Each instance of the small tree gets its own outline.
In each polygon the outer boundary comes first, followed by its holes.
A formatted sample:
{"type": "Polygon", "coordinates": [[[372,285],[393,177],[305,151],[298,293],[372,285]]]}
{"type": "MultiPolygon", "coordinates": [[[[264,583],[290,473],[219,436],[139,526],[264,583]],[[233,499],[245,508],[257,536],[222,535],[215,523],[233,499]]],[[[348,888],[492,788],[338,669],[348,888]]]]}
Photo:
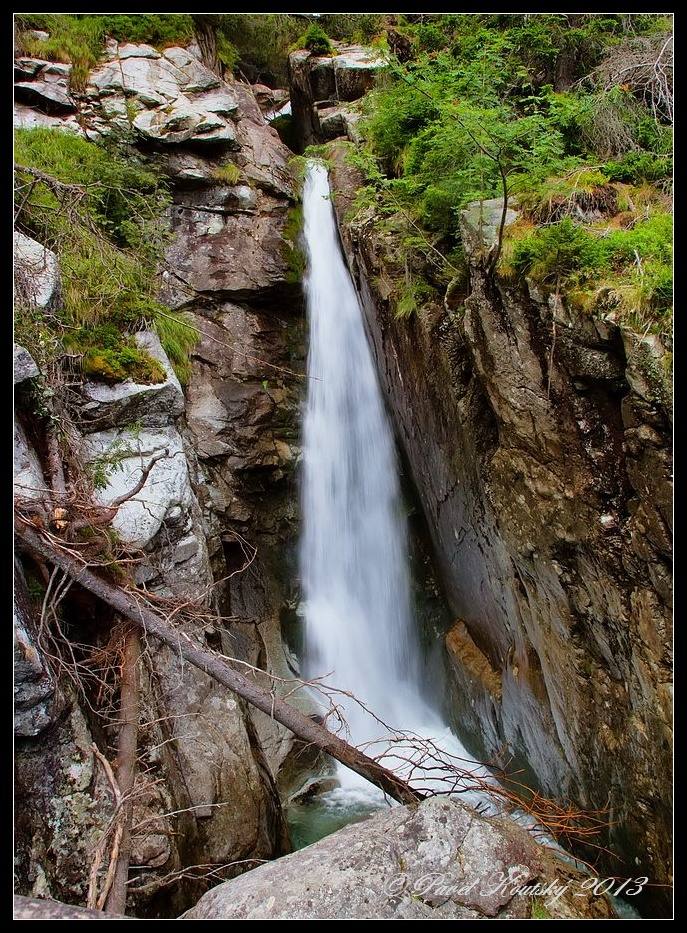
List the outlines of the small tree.
{"type": "Polygon", "coordinates": [[[303,38],[303,47],[311,51],[312,54],[322,56],[332,54],[333,48],[330,39],[322,27],[317,23],[312,23],[308,28],[303,38]]]}

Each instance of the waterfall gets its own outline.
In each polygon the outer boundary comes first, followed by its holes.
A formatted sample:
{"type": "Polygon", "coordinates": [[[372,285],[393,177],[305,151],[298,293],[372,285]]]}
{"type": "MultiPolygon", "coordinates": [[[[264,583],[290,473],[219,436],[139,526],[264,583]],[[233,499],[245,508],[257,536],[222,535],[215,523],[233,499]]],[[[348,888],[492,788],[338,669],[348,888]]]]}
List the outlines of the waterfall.
{"type": "MultiPolygon", "coordinates": [[[[302,505],[303,527],[300,555],[306,652],[304,668],[308,678],[329,675],[326,682],[351,693],[389,727],[435,737],[454,754],[470,757],[420,694],[421,671],[420,646],[411,603],[406,529],[401,504],[394,440],[380,390],[358,298],[341,251],[325,166],[312,161],[308,167],[303,191],[304,229],[308,261],[305,283],[309,329],[308,384],[304,423],[302,505]]],[[[378,738],[388,732],[374,717],[349,698],[339,698],[354,745],[378,738]]],[[[341,783],[363,781],[345,769],[340,769],[341,783]]]]}

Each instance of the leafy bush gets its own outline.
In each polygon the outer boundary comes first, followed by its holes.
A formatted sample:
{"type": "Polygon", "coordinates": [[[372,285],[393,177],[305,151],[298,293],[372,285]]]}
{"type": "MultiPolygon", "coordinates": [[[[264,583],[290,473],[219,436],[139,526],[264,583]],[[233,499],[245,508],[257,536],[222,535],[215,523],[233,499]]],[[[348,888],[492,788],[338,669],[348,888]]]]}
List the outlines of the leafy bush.
{"type": "MultiPolygon", "coordinates": [[[[400,244],[400,230],[415,224],[416,254],[424,232],[432,258],[443,257],[448,275],[451,254],[460,247],[459,213],[469,202],[506,196],[524,211],[518,229],[508,236],[499,271],[533,276],[546,284],[590,291],[608,278],[613,292],[623,276],[636,292],[640,278],[651,299],[622,295],[622,309],[659,307],[670,291],[665,258],[653,257],[646,242],[638,250],[639,260],[627,258],[634,248],[621,235],[636,234],[644,220],[667,208],[671,150],[670,133],[639,98],[619,85],[606,91],[587,74],[606,59],[609,48],[633,35],[649,34],[666,26],[664,17],[649,15],[540,14],[536,15],[466,14],[397,15],[393,28],[406,39],[403,63],[394,58],[375,89],[363,101],[364,117],[358,125],[363,141],[356,161],[366,180],[355,201],[354,210],[365,208],[381,230],[392,231],[400,244]],[[597,216],[599,229],[586,229],[568,218],[592,222],[597,216]],[[551,225],[542,230],[531,229],[534,223],[551,225]]],[[[411,294],[403,296],[403,310],[412,304],[411,294]]]]}
{"type": "Polygon", "coordinates": [[[632,151],[617,159],[607,162],[603,167],[603,173],[610,180],[636,185],[646,182],[658,181],[671,176],[672,172],[672,159],[666,156],[662,156],[647,152],[632,151]]]}
{"type": "Polygon", "coordinates": [[[331,41],[322,27],[317,23],[312,23],[308,28],[302,38],[301,43],[301,47],[310,50],[312,54],[322,56],[331,55],[333,51],[331,41]]]}
{"type": "Polygon", "coordinates": [[[328,36],[335,40],[364,44],[368,43],[381,32],[385,23],[385,16],[381,14],[322,14],[318,19],[321,26],[328,36]]]}
{"type": "Polygon", "coordinates": [[[583,228],[573,223],[568,217],[559,222],[536,230],[514,245],[512,264],[518,273],[530,276],[537,281],[547,284],[564,281],[574,275],[579,279],[593,275],[601,271],[607,263],[606,252],[598,239],[583,228]]]}

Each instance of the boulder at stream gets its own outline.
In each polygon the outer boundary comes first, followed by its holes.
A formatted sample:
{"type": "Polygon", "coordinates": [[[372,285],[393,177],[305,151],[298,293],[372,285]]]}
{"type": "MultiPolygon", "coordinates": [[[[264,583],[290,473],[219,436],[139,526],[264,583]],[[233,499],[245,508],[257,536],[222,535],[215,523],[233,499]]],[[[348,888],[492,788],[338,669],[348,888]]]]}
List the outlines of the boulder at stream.
{"type": "Polygon", "coordinates": [[[255,869],[212,889],[181,919],[514,919],[611,918],[613,913],[605,897],[592,895],[580,888],[585,876],[560,860],[553,851],[538,845],[525,829],[509,821],[481,816],[457,801],[434,796],[415,807],[397,807],[356,824],[350,825],[306,848],[255,869]]]}

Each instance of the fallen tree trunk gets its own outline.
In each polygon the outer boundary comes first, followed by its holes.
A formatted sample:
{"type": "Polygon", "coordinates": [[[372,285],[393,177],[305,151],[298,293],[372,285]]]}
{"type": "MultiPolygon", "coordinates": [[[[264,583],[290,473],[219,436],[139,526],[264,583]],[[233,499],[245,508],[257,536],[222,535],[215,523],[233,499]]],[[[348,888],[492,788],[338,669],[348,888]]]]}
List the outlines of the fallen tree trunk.
{"type": "Polygon", "coordinates": [[[140,605],[132,595],[98,576],[67,553],[48,542],[34,530],[17,521],[14,526],[19,540],[33,555],[40,556],[62,570],[75,581],[124,616],[139,625],[145,633],[168,645],[190,663],[280,723],[304,741],[316,745],[344,765],[369,780],[391,797],[403,804],[415,802],[424,796],[364,753],[330,732],[323,726],[263,688],[207,649],[192,641],[190,637],[147,608],[140,605]]]}

